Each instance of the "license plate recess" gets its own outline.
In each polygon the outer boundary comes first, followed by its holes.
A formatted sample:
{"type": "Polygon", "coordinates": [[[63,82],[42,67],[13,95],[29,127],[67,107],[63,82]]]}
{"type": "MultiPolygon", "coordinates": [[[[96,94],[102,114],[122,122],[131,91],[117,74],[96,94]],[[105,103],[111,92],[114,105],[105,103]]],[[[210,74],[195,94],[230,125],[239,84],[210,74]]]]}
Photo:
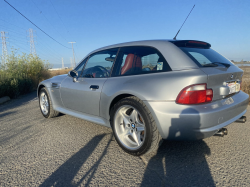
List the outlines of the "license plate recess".
{"type": "Polygon", "coordinates": [[[232,81],[234,82],[228,82],[226,85],[228,86],[230,91],[229,94],[232,94],[240,91],[240,83],[236,81],[232,81]]]}

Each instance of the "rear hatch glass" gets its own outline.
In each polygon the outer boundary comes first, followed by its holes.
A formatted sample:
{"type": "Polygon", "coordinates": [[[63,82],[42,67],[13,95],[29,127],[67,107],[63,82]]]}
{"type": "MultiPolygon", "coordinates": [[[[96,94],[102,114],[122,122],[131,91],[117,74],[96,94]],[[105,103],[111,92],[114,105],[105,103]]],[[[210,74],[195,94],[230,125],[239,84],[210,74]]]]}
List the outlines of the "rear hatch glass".
{"type": "Polygon", "coordinates": [[[213,101],[221,99],[236,94],[240,91],[240,84],[242,80],[243,71],[232,63],[227,59],[212,49],[210,44],[204,42],[196,41],[178,41],[173,43],[179,48],[195,62],[208,77],[207,83],[207,87],[213,89],[213,101]]]}
{"type": "Polygon", "coordinates": [[[203,67],[214,67],[221,66],[228,67],[234,64],[231,63],[231,62],[221,55],[212,49],[194,48],[184,47],[180,47],[180,49],[188,55],[198,66],[203,67]]]}

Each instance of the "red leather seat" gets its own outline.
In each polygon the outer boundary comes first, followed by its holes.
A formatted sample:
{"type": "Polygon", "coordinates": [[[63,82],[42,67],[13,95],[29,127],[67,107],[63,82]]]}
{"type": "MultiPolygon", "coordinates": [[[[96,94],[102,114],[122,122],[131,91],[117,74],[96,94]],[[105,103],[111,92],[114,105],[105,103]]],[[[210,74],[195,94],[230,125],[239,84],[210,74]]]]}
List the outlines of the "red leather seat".
{"type": "Polygon", "coordinates": [[[129,70],[133,70],[140,71],[142,70],[142,66],[141,57],[138,56],[133,54],[128,54],[126,58],[125,63],[121,70],[121,75],[122,75],[129,71],[129,70]]]}

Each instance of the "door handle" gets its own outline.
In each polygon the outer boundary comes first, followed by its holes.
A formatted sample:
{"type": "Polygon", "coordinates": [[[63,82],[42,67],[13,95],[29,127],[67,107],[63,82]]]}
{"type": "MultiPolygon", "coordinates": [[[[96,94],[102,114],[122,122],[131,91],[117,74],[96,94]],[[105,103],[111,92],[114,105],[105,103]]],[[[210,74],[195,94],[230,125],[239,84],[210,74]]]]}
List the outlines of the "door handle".
{"type": "Polygon", "coordinates": [[[90,89],[93,90],[99,89],[99,86],[97,85],[92,85],[91,84],[90,89]]]}

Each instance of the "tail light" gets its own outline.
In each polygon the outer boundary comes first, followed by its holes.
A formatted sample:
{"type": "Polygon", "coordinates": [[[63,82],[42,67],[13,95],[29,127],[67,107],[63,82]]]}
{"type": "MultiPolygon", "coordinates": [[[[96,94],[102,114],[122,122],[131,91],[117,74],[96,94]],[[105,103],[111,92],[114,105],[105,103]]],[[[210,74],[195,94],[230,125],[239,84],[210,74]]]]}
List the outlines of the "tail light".
{"type": "Polygon", "coordinates": [[[213,97],[213,90],[211,89],[207,89],[207,85],[205,84],[199,84],[195,85],[192,85],[185,88],[180,92],[177,98],[176,103],[181,104],[198,104],[202,103],[211,102],[213,97]]]}

